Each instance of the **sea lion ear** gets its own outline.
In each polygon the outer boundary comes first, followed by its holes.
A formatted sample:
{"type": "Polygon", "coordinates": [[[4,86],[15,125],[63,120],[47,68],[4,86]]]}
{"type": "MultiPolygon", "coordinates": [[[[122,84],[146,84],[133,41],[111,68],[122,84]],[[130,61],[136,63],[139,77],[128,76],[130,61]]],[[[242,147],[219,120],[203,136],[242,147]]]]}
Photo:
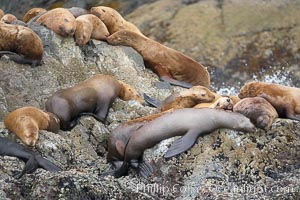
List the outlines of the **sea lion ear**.
{"type": "Polygon", "coordinates": [[[116,149],[120,156],[121,155],[123,158],[124,156],[125,146],[123,142],[121,140],[117,140],[115,145],[116,147],[116,149]]]}

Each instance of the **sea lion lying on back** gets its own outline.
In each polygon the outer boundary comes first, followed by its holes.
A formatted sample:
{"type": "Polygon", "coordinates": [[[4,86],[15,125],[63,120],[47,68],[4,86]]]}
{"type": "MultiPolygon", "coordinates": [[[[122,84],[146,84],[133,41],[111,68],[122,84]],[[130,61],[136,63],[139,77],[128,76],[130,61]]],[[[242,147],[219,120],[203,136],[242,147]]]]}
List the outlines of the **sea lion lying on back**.
{"type": "Polygon", "coordinates": [[[78,122],[80,116],[86,115],[90,115],[96,118],[98,121],[105,122],[108,111],[115,99],[118,97],[125,101],[130,100],[136,100],[143,104],[145,102],[142,98],[134,88],[127,84],[121,81],[117,80],[113,77],[108,75],[97,75],[77,84],[72,87],[65,89],[60,90],[54,93],[47,101],[45,105],[47,111],[53,113],[60,119],[61,125],[61,130],[71,130],[78,122]]]}
{"type": "Polygon", "coordinates": [[[296,116],[300,114],[300,88],[284,86],[283,85],[266,83],[260,82],[249,82],[244,85],[240,90],[239,96],[240,98],[253,97],[259,96],[264,98],[274,106],[280,118],[286,118],[300,121],[300,117],[296,116]]]}
{"type": "Polygon", "coordinates": [[[157,107],[160,112],[168,110],[172,108],[176,109],[185,108],[189,108],[193,107],[198,104],[201,103],[211,102],[214,101],[215,97],[214,93],[209,90],[208,88],[201,86],[193,86],[193,87],[189,89],[174,93],[169,96],[163,101],[161,102],[150,97],[146,95],[145,95],[144,99],[149,103],[154,106],[157,107]]]}
{"type": "Polygon", "coordinates": [[[39,154],[34,152],[31,150],[24,147],[24,146],[17,143],[9,140],[10,139],[0,137],[0,155],[3,156],[11,156],[16,157],[22,160],[26,163],[21,173],[15,175],[16,178],[21,178],[24,174],[29,173],[33,173],[36,169],[40,167],[43,168],[48,171],[52,172],[61,171],[61,169],[54,164],[48,160],[44,158],[39,154]]]}
{"type": "Polygon", "coordinates": [[[136,26],[130,22],[126,21],[115,9],[108,7],[103,6],[99,6],[97,7],[92,7],[90,10],[91,14],[93,14],[95,15],[103,21],[106,26],[107,27],[110,34],[112,34],[120,30],[127,30],[132,31],[138,34],[143,35],[139,29],[136,26]]]}
{"type": "Polygon", "coordinates": [[[129,166],[138,164],[141,174],[148,175],[150,174],[144,171],[146,165],[141,162],[144,150],[152,147],[163,140],[177,136],[183,136],[173,143],[165,155],[165,158],[170,158],[188,150],[194,145],[198,137],[210,133],[219,128],[226,128],[245,132],[249,132],[253,131],[255,127],[247,117],[238,113],[223,111],[225,110],[205,109],[183,108],[185,109],[179,109],[172,112],[168,112],[148,122],[140,121],[136,123],[125,123],[120,125],[110,134],[108,142],[108,149],[107,160],[113,163],[117,163],[120,161],[124,161],[122,166],[112,174],[118,177],[124,175],[127,171],[129,166]]]}
{"type": "Polygon", "coordinates": [[[139,53],[140,53],[144,60],[145,66],[149,68],[157,74],[160,78],[160,79],[170,83],[171,84],[189,88],[195,85],[200,85],[206,87],[210,87],[210,76],[206,68],[202,65],[191,58],[177,51],[167,47],[155,41],[131,31],[125,30],[121,30],[107,37],[107,43],[114,45],[121,45],[128,46],[133,48],[139,53]]]}
{"type": "Polygon", "coordinates": [[[35,146],[39,136],[39,130],[45,130],[50,131],[56,133],[60,130],[60,123],[58,118],[54,114],[45,112],[39,109],[34,107],[29,106],[27,107],[23,107],[15,110],[9,113],[4,119],[4,123],[7,129],[16,134],[20,138],[22,142],[26,144],[26,145],[35,146]]]}
{"type": "Polygon", "coordinates": [[[12,60],[18,63],[23,64],[30,64],[33,66],[40,65],[43,55],[43,45],[41,40],[38,35],[29,28],[23,26],[17,25],[13,25],[0,22],[0,56],[5,54],[12,60]]]}
{"type": "Polygon", "coordinates": [[[75,32],[76,28],[76,23],[75,18],[67,9],[63,8],[55,8],[55,9],[47,11],[47,12],[40,15],[36,20],[36,22],[47,27],[48,28],[52,30],[57,34],[65,37],[68,36],[73,36],[75,32]]]}
{"type": "Polygon", "coordinates": [[[269,130],[274,120],[274,119],[278,117],[278,114],[273,106],[265,99],[261,97],[248,97],[250,98],[245,98],[240,101],[234,106],[233,111],[236,112],[240,113],[244,115],[250,119],[253,124],[257,127],[265,130],[269,130]]]}
{"type": "Polygon", "coordinates": [[[91,39],[102,40],[106,40],[106,39],[109,35],[109,33],[105,25],[99,18],[94,15],[90,14],[85,14],[87,15],[82,15],[76,18],[76,22],[77,24],[75,34],[75,38],[76,42],[79,46],[83,46],[84,45],[91,39]]]}

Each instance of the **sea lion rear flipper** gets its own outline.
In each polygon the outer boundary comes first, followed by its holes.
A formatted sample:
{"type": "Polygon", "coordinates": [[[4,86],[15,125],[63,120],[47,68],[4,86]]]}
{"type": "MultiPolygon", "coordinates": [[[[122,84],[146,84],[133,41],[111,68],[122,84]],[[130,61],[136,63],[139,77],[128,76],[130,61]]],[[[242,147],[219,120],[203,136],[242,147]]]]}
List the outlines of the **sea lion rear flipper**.
{"type": "Polygon", "coordinates": [[[143,93],[143,97],[146,102],[151,105],[157,108],[163,103],[159,100],[149,96],[145,93],[143,93]]]}
{"type": "Polygon", "coordinates": [[[185,88],[190,88],[194,85],[192,85],[188,83],[183,81],[179,81],[172,78],[168,76],[162,76],[161,75],[160,80],[165,81],[171,84],[172,85],[179,86],[185,88]]]}
{"type": "Polygon", "coordinates": [[[116,178],[118,178],[125,175],[128,171],[129,167],[129,164],[128,163],[124,161],[123,164],[119,169],[115,170],[113,176],[116,178]]]}
{"type": "Polygon", "coordinates": [[[139,162],[138,169],[137,167],[139,175],[146,179],[152,174],[153,174],[154,169],[153,168],[151,164],[145,161],[144,161],[140,163],[139,162]]]}
{"type": "Polygon", "coordinates": [[[38,164],[38,166],[39,166],[48,171],[52,172],[61,171],[61,168],[60,168],[50,161],[44,158],[40,155],[35,155],[36,160],[38,164]]]}
{"type": "Polygon", "coordinates": [[[199,135],[199,130],[190,130],[183,136],[174,142],[170,147],[166,153],[164,157],[166,158],[170,158],[186,151],[190,149],[195,143],[199,135]]]}
{"type": "Polygon", "coordinates": [[[22,172],[16,174],[13,176],[17,179],[21,178],[23,175],[29,173],[29,174],[35,171],[38,167],[38,163],[34,155],[30,157],[26,163],[22,171],[22,172]]]}

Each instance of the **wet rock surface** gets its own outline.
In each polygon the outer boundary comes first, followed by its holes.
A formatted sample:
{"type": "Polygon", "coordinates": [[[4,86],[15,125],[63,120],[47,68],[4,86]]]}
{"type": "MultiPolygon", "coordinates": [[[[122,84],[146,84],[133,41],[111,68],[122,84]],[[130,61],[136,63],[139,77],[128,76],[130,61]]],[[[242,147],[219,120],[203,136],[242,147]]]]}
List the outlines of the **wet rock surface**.
{"type": "MultiPolygon", "coordinates": [[[[300,122],[277,118],[269,131],[258,130],[253,133],[242,133],[223,129],[199,138],[197,143],[190,151],[167,161],[162,157],[174,139],[167,140],[146,151],[144,157],[156,167],[155,173],[147,180],[140,178],[134,171],[130,171],[128,176],[117,179],[110,177],[100,178],[99,174],[108,170],[110,166],[106,161],[107,146],[106,142],[109,134],[117,125],[128,120],[153,113],[156,109],[141,105],[133,100],[127,102],[117,99],[110,110],[106,126],[90,117],[83,117],[78,125],[71,131],[61,131],[57,134],[41,130],[35,150],[64,170],[58,173],[51,173],[41,169],[18,180],[11,177],[15,173],[21,171],[24,164],[20,159],[5,156],[0,158],[0,199],[155,199],[159,198],[170,199],[249,199],[265,198],[270,199],[297,199],[300,194],[300,145],[300,122]]],[[[242,23],[233,17],[239,13],[235,9],[244,9],[245,18],[250,18],[247,9],[235,1],[207,1],[194,1],[164,0],[142,6],[126,17],[138,25],[149,36],[187,54],[208,66],[214,81],[212,87],[222,92],[239,90],[239,84],[249,79],[268,81],[276,80],[280,83],[299,87],[299,38],[297,20],[298,14],[292,14],[298,6],[291,1],[284,1],[288,4],[281,4],[276,1],[264,1],[259,19],[250,19],[242,23]],[[277,13],[283,11],[284,19],[274,18],[268,23],[263,21],[268,12],[277,13]],[[224,17],[225,31],[211,32],[221,28],[221,10],[224,17]],[[260,57],[264,59],[267,67],[261,67],[260,57]],[[200,30],[191,31],[192,26],[200,30]],[[287,28],[288,22],[293,28],[287,28]],[[232,77],[226,79],[226,74],[232,77]],[[192,12],[203,13],[199,15],[192,12]]],[[[8,60],[5,56],[0,59],[0,136],[16,140],[13,134],[4,128],[3,118],[9,112],[17,108],[29,105],[43,109],[45,100],[56,91],[73,85],[99,73],[112,75],[135,87],[139,91],[162,100],[171,93],[183,89],[158,82],[158,77],[144,66],[142,57],[131,48],[125,47],[111,46],[104,42],[93,40],[82,48],[76,46],[73,38],[63,38],[42,27],[32,24],[31,28],[37,32],[43,41],[45,50],[42,66],[32,68],[28,65],[20,65],[8,60]]]]}

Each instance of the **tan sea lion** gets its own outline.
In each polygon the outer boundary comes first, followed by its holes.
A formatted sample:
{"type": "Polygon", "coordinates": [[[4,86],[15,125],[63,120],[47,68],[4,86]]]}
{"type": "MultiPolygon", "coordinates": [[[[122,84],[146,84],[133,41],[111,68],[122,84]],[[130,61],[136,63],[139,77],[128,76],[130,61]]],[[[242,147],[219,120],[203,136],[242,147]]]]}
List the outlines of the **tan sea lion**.
{"type": "Polygon", "coordinates": [[[70,7],[72,8],[68,8],[68,11],[76,18],[82,15],[90,14],[89,13],[89,11],[83,8],[77,7],[70,7]]]}
{"type": "Polygon", "coordinates": [[[31,19],[40,14],[43,13],[47,12],[47,10],[43,8],[33,8],[29,10],[28,10],[23,17],[23,22],[28,23],[31,19]]]}
{"type": "Polygon", "coordinates": [[[217,109],[232,110],[234,105],[234,104],[231,98],[230,97],[222,96],[220,97],[214,101],[209,103],[202,103],[198,104],[192,108],[212,108],[217,109]]]}
{"type": "Polygon", "coordinates": [[[112,34],[120,30],[129,30],[141,35],[143,35],[139,29],[133,24],[132,23],[125,20],[115,9],[108,7],[103,6],[99,6],[97,7],[93,7],[90,9],[90,13],[95,15],[103,21],[107,28],[110,34],[112,34]]]}
{"type": "Polygon", "coordinates": [[[165,158],[170,158],[188,150],[194,145],[198,137],[210,133],[219,128],[226,128],[245,132],[249,132],[253,131],[255,127],[248,118],[241,114],[222,110],[210,109],[206,108],[202,109],[186,108],[180,109],[168,112],[148,122],[126,123],[120,125],[110,134],[108,142],[108,149],[107,160],[117,165],[119,161],[124,161],[122,166],[112,174],[117,177],[118,177],[127,172],[129,165],[136,166],[138,163],[138,168],[142,175],[148,176],[150,174],[146,170],[148,169],[142,160],[144,150],[152,147],[163,140],[177,136],[183,136],[173,143],[165,155],[165,158]]]}
{"type": "Polygon", "coordinates": [[[41,40],[38,35],[29,28],[23,26],[17,25],[13,25],[0,22],[0,56],[6,54],[8,55],[10,59],[18,63],[25,64],[30,64],[33,66],[40,64],[43,56],[43,45],[41,40]]]}
{"type": "Polygon", "coordinates": [[[80,116],[86,115],[90,115],[94,117],[99,121],[105,122],[108,111],[115,99],[118,97],[126,101],[129,100],[136,100],[143,104],[144,100],[133,87],[121,81],[117,80],[113,77],[108,75],[97,75],[92,77],[69,88],[63,89],[56,92],[47,100],[46,104],[46,110],[55,114],[60,119],[61,125],[61,130],[71,130],[78,122],[80,116]]]}
{"type": "Polygon", "coordinates": [[[240,113],[244,115],[249,118],[254,125],[259,128],[266,130],[266,131],[270,129],[274,119],[278,117],[278,114],[274,107],[265,99],[261,97],[248,97],[250,98],[245,98],[240,101],[235,105],[234,106],[233,111],[236,112],[240,113]]]}
{"type": "Polygon", "coordinates": [[[286,118],[300,121],[300,117],[296,116],[300,114],[300,88],[284,86],[283,85],[266,83],[262,82],[248,82],[240,89],[239,98],[254,97],[258,96],[264,98],[274,106],[280,118],[286,118]]]}
{"type": "Polygon", "coordinates": [[[15,16],[11,14],[6,14],[1,18],[0,18],[2,22],[10,24],[14,21],[17,20],[16,16],[15,16]]]}
{"type": "Polygon", "coordinates": [[[76,21],[74,16],[67,9],[63,8],[56,8],[48,11],[37,18],[36,21],[38,23],[44,25],[48,28],[52,30],[57,34],[65,37],[68,36],[73,36],[75,32],[76,28],[76,21]]]}
{"type": "Polygon", "coordinates": [[[0,137],[0,155],[3,156],[11,156],[16,157],[22,160],[26,163],[22,171],[13,176],[16,178],[21,178],[24,174],[29,173],[33,173],[36,169],[40,167],[43,168],[48,171],[52,172],[61,171],[61,169],[53,163],[46,159],[41,156],[38,152],[34,152],[31,150],[22,145],[5,138],[0,137]]]}
{"type": "Polygon", "coordinates": [[[85,14],[87,15],[82,15],[76,18],[76,22],[77,24],[75,34],[75,38],[76,42],[79,46],[83,46],[84,45],[91,39],[102,40],[106,40],[106,39],[109,35],[109,33],[105,25],[99,18],[94,15],[90,14],[85,14]]]}
{"type": "Polygon", "coordinates": [[[15,110],[9,113],[4,119],[4,123],[7,129],[16,134],[21,140],[24,144],[31,146],[35,146],[39,136],[39,130],[47,130],[52,132],[57,133],[60,127],[59,126],[60,123],[58,118],[54,114],[45,112],[39,109],[34,107],[29,106],[27,107],[23,107],[15,110]]]}
{"type": "Polygon", "coordinates": [[[188,88],[192,87],[194,85],[199,85],[207,87],[211,86],[210,85],[210,76],[206,68],[202,65],[191,58],[177,51],[167,47],[155,41],[143,36],[127,30],[122,30],[110,35],[107,39],[108,43],[114,45],[120,45],[129,46],[135,49],[137,52],[141,54],[144,60],[145,66],[149,68],[157,74],[160,78],[160,79],[168,82],[172,84],[188,88]]]}
{"type": "Polygon", "coordinates": [[[5,15],[4,11],[1,9],[0,10],[0,19],[5,15]]]}

